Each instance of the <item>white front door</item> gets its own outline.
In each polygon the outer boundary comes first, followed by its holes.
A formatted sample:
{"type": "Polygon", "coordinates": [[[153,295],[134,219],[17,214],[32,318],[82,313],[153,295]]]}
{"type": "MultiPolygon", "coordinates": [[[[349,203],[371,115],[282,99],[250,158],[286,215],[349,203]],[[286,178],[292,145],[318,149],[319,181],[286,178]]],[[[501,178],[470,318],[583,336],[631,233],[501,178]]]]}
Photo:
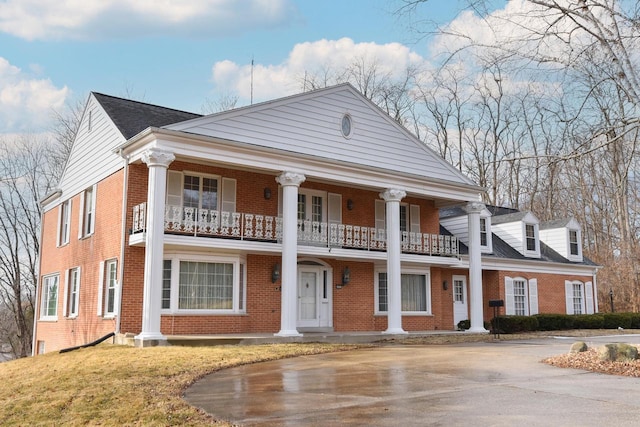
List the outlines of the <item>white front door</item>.
{"type": "Polygon", "coordinates": [[[467,281],[465,276],[458,276],[454,275],[452,278],[453,284],[453,304],[454,324],[454,328],[457,327],[458,322],[469,319],[468,311],[467,292],[467,281]]]}
{"type": "Polygon", "coordinates": [[[331,296],[331,287],[329,275],[329,271],[323,267],[307,266],[298,266],[298,322],[297,326],[303,328],[323,328],[332,327],[331,296]]]}

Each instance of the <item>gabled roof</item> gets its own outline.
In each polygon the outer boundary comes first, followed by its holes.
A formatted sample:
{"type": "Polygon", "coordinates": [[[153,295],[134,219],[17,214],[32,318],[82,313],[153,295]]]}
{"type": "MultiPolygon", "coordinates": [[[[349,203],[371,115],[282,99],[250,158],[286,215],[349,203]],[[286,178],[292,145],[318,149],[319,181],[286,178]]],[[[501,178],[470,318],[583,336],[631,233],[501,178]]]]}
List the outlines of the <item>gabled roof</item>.
{"type": "Polygon", "coordinates": [[[530,213],[526,212],[516,212],[502,215],[494,216],[492,218],[492,225],[509,223],[513,222],[522,221],[530,213]]]}
{"type": "Polygon", "coordinates": [[[203,115],[173,109],[147,103],[115,97],[94,92],[91,92],[123,135],[125,139],[129,139],[148,127],[159,127],[200,117],[203,115]]]}
{"type": "MultiPolygon", "coordinates": [[[[544,242],[540,242],[540,258],[526,257],[509,245],[497,235],[492,233],[492,247],[493,251],[489,254],[483,253],[482,257],[500,258],[504,259],[521,260],[536,262],[550,262],[571,265],[575,265],[598,266],[598,265],[585,256],[581,262],[570,261],[548,246],[544,242]]],[[[463,255],[468,255],[468,246],[459,240],[459,252],[463,255]]],[[[440,225],[440,234],[445,235],[453,235],[444,227],[440,225]]]]}
{"type": "Polygon", "coordinates": [[[298,94],[165,126],[164,129],[204,136],[303,156],[316,158],[342,164],[353,164],[378,171],[385,170],[394,175],[423,178],[463,187],[467,190],[478,191],[479,187],[382,110],[349,84],[338,85],[298,94]],[[350,135],[342,135],[341,123],[346,114],[352,122],[350,135]]]}
{"type": "Polygon", "coordinates": [[[563,228],[567,227],[573,223],[577,224],[574,218],[565,218],[565,219],[561,219],[549,221],[544,222],[539,224],[539,229],[542,230],[552,229],[563,228]]]}

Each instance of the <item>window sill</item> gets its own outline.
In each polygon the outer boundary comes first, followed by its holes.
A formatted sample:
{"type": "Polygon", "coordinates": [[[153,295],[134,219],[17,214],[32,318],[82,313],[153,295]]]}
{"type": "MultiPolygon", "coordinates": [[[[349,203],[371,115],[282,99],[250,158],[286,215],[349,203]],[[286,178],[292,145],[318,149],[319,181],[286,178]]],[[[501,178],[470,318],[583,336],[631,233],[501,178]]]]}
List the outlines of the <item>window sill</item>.
{"type": "MultiPolygon", "coordinates": [[[[433,314],[428,312],[403,312],[402,311],[401,316],[412,317],[433,317],[433,314]]],[[[379,317],[384,317],[388,316],[388,312],[377,312],[379,313],[374,313],[374,316],[379,317]]]]}
{"type": "Polygon", "coordinates": [[[41,317],[39,320],[39,321],[44,322],[56,322],[58,321],[58,317],[56,316],[54,317],[41,317]]]}
{"type": "Polygon", "coordinates": [[[165,310],[167,311],[161,311],[161,315],[170,316],[245,316],[248,314],[245,312],[221,311],[206,310],[189,310],[171,311],[165,310]]]}
{"type": "Polygon", "coordinates": [[[78,240],[85,240],[90,238],[95,234],[93,233],[89,233],[91,234],[84,235],[79,237],[78,240]]]}

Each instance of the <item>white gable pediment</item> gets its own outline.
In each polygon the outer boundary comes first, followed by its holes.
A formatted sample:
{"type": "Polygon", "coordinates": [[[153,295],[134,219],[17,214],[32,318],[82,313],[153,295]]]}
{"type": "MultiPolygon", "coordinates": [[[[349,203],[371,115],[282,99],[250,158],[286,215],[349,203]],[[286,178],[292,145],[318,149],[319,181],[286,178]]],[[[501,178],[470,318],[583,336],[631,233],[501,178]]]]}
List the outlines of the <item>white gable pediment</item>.
{"type": "Polygon", "coordinates": [[[112,151],[125,142],[125,138],[102,107],[93,94],[91,94],[86,104],[70,154],[58,186],[61,192],[59,198],[51,201],[51,206],[45,206],[45,210],[75,195],[123,167],[122,158],[112,151]]]}
{"type": "Polygon", "coordinates": [[[465,185],[474,185],[473,183],[362,95],[349,84],[336,86],[199,118],[165,127],[169,129],[233,141],[340,162],[345,162],[373,168],[465,185]],[[342,120],[346,113],[351,119],[351,134],[345,138],[342,131],[342,120]]]}

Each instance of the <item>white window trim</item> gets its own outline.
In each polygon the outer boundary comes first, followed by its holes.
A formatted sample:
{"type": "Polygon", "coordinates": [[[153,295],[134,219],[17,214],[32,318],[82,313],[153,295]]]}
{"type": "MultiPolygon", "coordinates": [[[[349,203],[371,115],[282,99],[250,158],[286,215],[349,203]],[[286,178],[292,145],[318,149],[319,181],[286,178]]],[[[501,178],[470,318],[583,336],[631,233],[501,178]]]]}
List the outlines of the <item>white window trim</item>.
{"type": "Polygon", "coordinates": [[[491,219],[491,216],[481,216],[480,219],[485,221],[486,232],[487,236],[487,244],[485,245],[480,244],[481,251],[484,253],[493,253],[492,244],[491,219]]]}
{"type": "Polygon", "coordinates": [[[577,229],[573,229],[569,228],[566,235],[567,239],[567,258],[571,261],[577,261],[579,262],[583,260],[582,247],[582,241],[581,230],[577,229]],[[571,231],[576,233],[578,253],[577,255],[571,253],[571,231]]]}
{"type": "MultiPolygon", "coordinates": [[[[426,276],[425,280],[427,301],[426,311],[403,311],[400,313],[404,316],[433,316],[432,307],[432,290],[430,269],[420,269],[412,268],[414,269],[407,268],[409,269],[402,269],[401,274],[421,275],[426,276]]],[[[388,315],[388,311],[379,311],[379,273],[387,273],[386,267],[381,267],[374,270],[374,315],[388,315]]]]}
{"type": "Polygon", "coordinates": [[[41,298],[40,312],[40,316],[39,320],[46,321],[58,321],[58,310],[60,291],[60,277],[59,273],[55,273],[42,276],[42,286],[40,298],[41,298]],[[45,309],[48,305],[48,300],[45,300],[45,293],[47,290],[47,297],[48,295],[48,286],[47,281],[54,278],[57,280],[56,297],[56,310],[55,315],[43,314],[47,311],[45,309]]]}
{"type": "Polygon", "coordinates": [[[65,291],[63,305],[63,312],[66,317],[70,318],[74,318],[78,317],[79,311],[79,301],[81,281],[81,267],[74,267],[67,270],[65,274],[65,291]],[[76,293],[74,297],[72,292],[73,286],[73,274],[74,270],[77,271],[77,288],[76,293]],[[71,307],[75,305],[76,310],[75,314],[71,312],[71,307]],[[74,298],[74,302],[76,304],[71,304],[71,298],[74,298]]]}
{"type": "Polygon", "coordinates": [[[80,197],[79,216],[78,239],[88,238],[94,234],[96,221],[96,197],[97,187],[98,186],[94,185],[86,189],[81,193],[80,197]],[[92,216],[89,230],[86,229],[87,217],[88,213],[85,209],[86,200],[87,192],[91,191],[91,214],[92,216]]]}
{"type": "Polygon", "coordinates": [[[523,222],[522,230],[523,234],[523,255],[527,257],[531,257],[538,258],[540,257],[540,246],[539,231],[539,227],[537,223],[533,223],[523,222]],[[527,249],[527,235],[526,230],[527,226],[534,226],[534,232],[535,250],[532,251],[527,249]]]}
{"type": "MultiPolygon", "coordinates": [[[[328,191],[317,190],[304,188],[299,188],[298,195],[303,195],[307,197],[306,204],[306,212],[309,217],[312,213],[312,197],[320,197],[322,200],[322,212],[321,214],[322,218],[320,222],[328,222],[328,191]]],[[[297,207],[297,201],[296,204],[297,207]]]]}
{"type": "Polygon", "coordinates": [[[535,278],[527,279],[521,276],[513,277],[505,276],[504,286],[505,292],[505,315],[515,315],[515,297],[513,285],[514,281],[523,281],[525,290],[525,315],[527,316],[534,315],[539,313],[538,292],[537,279],[535,278]]]}
{"type": "Polygon", "coordinates": [[[70,239],[71,218],[72,204],[72,200],[68,199],[60,204],[58,207],[58,216],[57,239],[57,246],[60,247],[64,246],[68,244],[70,239]],[[67,206],[66,218],[63,218],[63,212],[64,206],[67,206]],[[66,222],[66,230],[63,236],[63,229],[66,222]]]}
{"type": "MultiPolygon", "coordinates": [[[[247,263],[245,257],[223,256],[219,256],[207,254],[201,254],[183,253],[180,252],[176,253],[166,253],[163,260],[171,260],[171,274],[170,309],[161,309],[161,314],[184,315],[242,315],[246,314],[247,299],[247,290],[246,279],[247,275],[246,268],[247,263]],[[215,263],[224,263],[233,265],[233,308],[220,310],[204,310],[182,309],[178,309],[179,299],[179,287],[180,261],[215,263]],[[245,282],[240,284],[240,268],[244,269],[242,276],[245,282]],[[242,294],[243,300],[241,305],[239,298],[240,294],[242,294]],[[240,286],[243,286],[243,292],[239,292],[240,286]]],[[[161,304],[160,300],[157,304],[161,304]]]]}
{"type": "Polygon", "coordinates": [[[103,290],[103,303],[102,312],[104,318],[113,318],[117,316],[119,309],[118,305],[119,287],[120,289],[118,278],[118,258],[111,258],[104,261],[103,272],[103,282],[101,286],[103,290]],[[109,300],[108,290],[109,280],[108,269],[111,264],[115,264],[115,271],[116,273],[114,287],[114,292],[113,311],[108,313],[107,309],[109,300]]]}
{"type": "Polygon", "coordinates": [[[595,313],[594,290],[593,282],[589,281],[584,282],[577,280],[569,281],[568,279],[565,283],[565,292],[566,314],[575,314],[573,304],[573,285],[581,285],[582,297],[581,302],[582,314],[591,314],[595,313]]]}

